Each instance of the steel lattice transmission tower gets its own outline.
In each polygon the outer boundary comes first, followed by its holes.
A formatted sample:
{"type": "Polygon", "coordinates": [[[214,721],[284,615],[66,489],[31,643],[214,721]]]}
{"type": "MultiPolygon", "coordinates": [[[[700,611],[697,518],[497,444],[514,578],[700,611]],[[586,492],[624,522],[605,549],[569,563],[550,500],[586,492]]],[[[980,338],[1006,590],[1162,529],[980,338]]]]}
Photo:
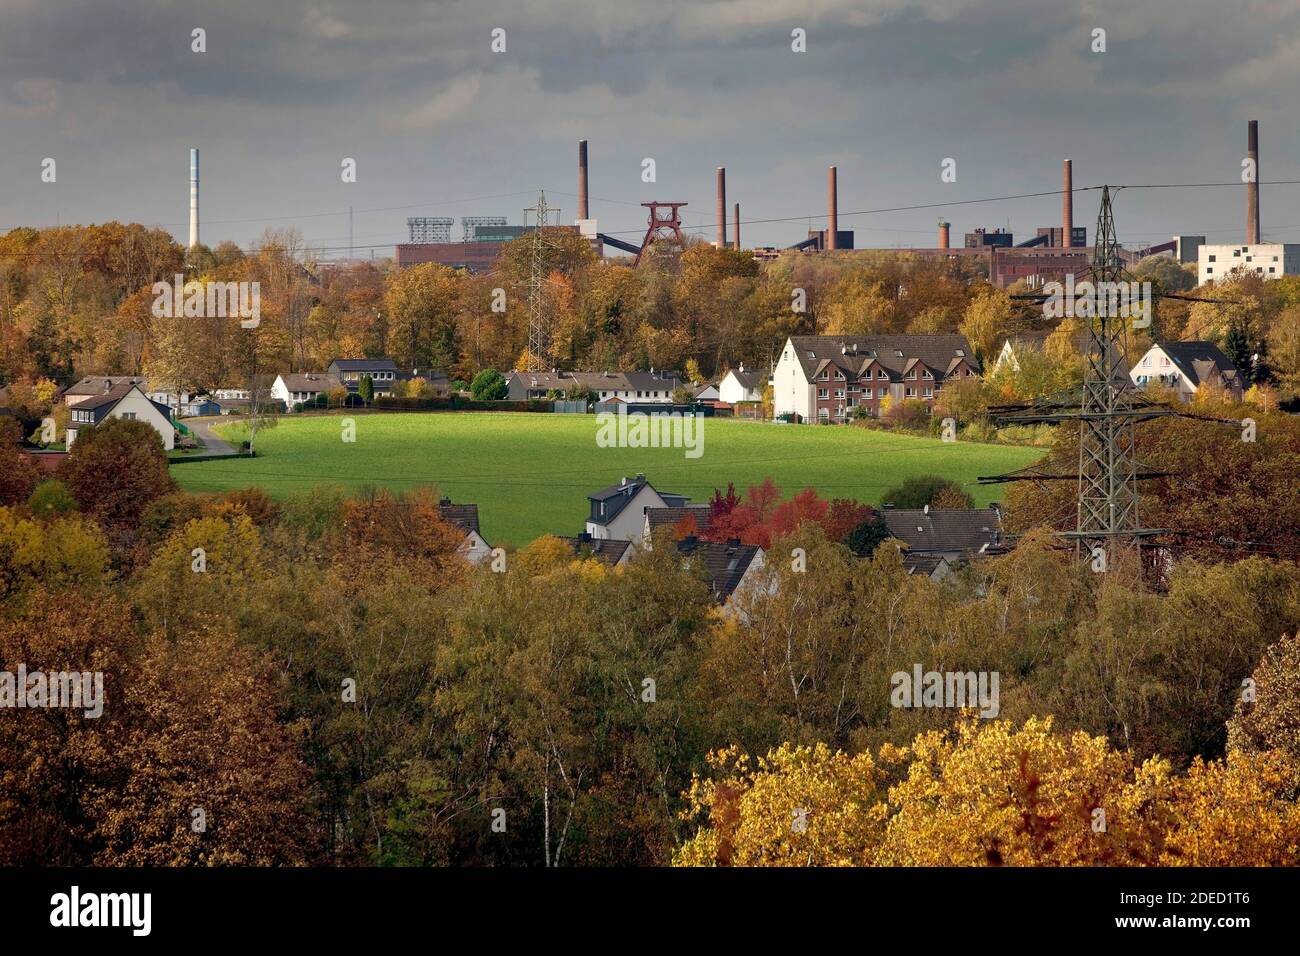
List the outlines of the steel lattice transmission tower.
{"type": "Polygon", "coordinates": [[[533,219],[533,227],[530,255],[528,371],[537,371],[545,367],[550,344],[550,333],[549,322],[545,313],[544,295],[546,258],[546,250],[551,244],[544,234],[552,212],[558,220],[559,209],[551,210],[547,205],[544,191],[539,191],[538,205],[525,210],[524,224],[527,228],[530,212],[533,219]]]}
{"type": "Polygon", "coordinates": [[[1082,398],[1079,413],[1080,424],[1077,520],[1074,536],[1079,552],[1104,555],[1112,567],[1120,549],[1158,531],[1140,526],[1137,483],[1136,422],[1151,415],[1145,402],[1134,403],[1134,388],[1129,375],[1128,348],[1128,311],[1116,308],[1116,297],[1106,293],[1126,277],[1116,236],[1109,187],[1103,187],[1096,229],[1092,268],[1097,314],[1088,320],[1082,398]]]}
{"type": "MultiPolygon", "coordinates": [[[[1078,480],[1076,530],[1060,532],[1062,537],[1074,540],[1077,553],[1092,557],[1097,571],[1116,566],[1120,552],[1147,537],[1166,533],[1166,529],[1145,528],[1140,524],[1137,481],[1161,474],[1140,469],[1136,454],[1137,423],[1175,413],[1170,409],[1137,393],[1129,374],[1127,333],[1134,287],[1128,286],[1128,308],[1119,282],[1133,282],[1123,266],[1115,230],[1109,186],[1103,186],[1092,262],[1085,277],[1093,288],[1085,294],[1080,283],[1074,294],[1093,301],[1092,308],[1081,314],[1071,302],[1071,312],[1086,322],[1083,347],[1084,377],[1081,389],[1021,406],[1002,406],[988,410],[1000,424],[1079,422],[1078,476],[1044,473],[1036,465],[1010,475],[981,478],[980,482],[1078,480]]],[[[1044,301],[1047,295],[1035,294],[1012,297],[1044,301]]]]}

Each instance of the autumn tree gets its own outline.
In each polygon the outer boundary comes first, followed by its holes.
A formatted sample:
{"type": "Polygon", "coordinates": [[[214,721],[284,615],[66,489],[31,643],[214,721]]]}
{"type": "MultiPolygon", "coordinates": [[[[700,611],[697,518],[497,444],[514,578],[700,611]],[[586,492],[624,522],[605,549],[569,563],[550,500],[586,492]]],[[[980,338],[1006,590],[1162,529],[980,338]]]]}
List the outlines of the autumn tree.
{"type": "Polygon", "coordinates": [[[159,433],[147,422],[111,417],[97,425],[81,428],[60,473],[75,497],[89,514],[111,531],[120,531],[134,527],[145,507],[154,499],[172,490],[174,483],[168,471],[167,456],[159,433]]]}

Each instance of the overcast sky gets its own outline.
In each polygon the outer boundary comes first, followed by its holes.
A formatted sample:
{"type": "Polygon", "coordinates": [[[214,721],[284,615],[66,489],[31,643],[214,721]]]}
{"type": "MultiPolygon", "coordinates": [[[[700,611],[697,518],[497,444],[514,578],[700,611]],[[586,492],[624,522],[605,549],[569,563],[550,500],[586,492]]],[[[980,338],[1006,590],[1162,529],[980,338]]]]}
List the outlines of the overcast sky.
{"type": "MultiPolygon", "coordinates": [[[[410,215],[452,216],[481,215],[503,215],[516,224],[541,187],[570,223],[576,215],[576,142],[589,139],[591,209],[604,231],[639,240],[647,199],[687,201],[686,221],[712,239],[715,167],[727,167],[729,202],[740,201],[743,220],[803,218],[742,226],[744,244],[789,245],[825,222],[827,165],[838,164],[841,222],[860,246],[935,245],[938,217],[951,220],[954,242],[975,226],[1012,227],[1019,240],[1060,221],[1060,197],[854,216],[849,212],[1058,189],[1062,157],[1074,158],[1074,185],[1239,181],[1248,118],[1261,121],[1261,180],[1300,180],[1297,92],[1300,88],[1300,0],[1096,0],[1079,3],[1033,0],[469,0],[463,2],[246,0],[0,0],[0,227],[118,220],[165,226],[183,241],[187,235],[189,146],[202,150],[203,241],[251,244],[267,226],[295,225],[330,257],[346,251],[349,204],[359,255],[390,255],[410,215]],[[356,158],[358,182],[340,182],[342,158],[356,158]],[[57,183],[40,182],[44,157],[57,161],[57,183]],[[206,29],[207,53],[191,52],[191,30],[206,29]],[[940,182],[941,162],[956,159],[957,182],[940,182]],[[793,29],[806,30],[808,52],[791,51],[793,29]],[[657,183],[640,180],[645,156],[656,161],[657,183]],[[491,52],[492,30],[506,30],[506,53],[491,52]],[[1106,30],[1106,53],[1090,50],[1096,28],[1106,30]]],[[[1120,237],[1127,244],[1162,241],[1176,231],[1236,242],[1244,235],[1244,194],[1237,188],[1124,191],[1115,205],[1120,237]]],[[[1262,187],[1263,238],[1300,242],[1300,186],[1262,187]]],[[[1076,195],[1075,222],[1094,230],[1097,193],[1076,195]]]]}

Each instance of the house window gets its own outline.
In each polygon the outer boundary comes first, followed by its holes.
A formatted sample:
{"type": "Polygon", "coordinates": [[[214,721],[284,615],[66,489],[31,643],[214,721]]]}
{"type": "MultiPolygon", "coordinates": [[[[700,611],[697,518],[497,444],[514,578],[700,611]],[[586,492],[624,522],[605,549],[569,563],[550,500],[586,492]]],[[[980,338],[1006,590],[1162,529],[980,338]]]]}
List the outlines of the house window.
{"type": "Polygon", "coordinates": [[[887,389],[882,387],[877,390],[878,394],[878,398],[885,398],[887,394],[887,389]]]}
{"type": "Polygon", "coordinates": [[[818,375],[818,380],[823,381],[827,381],[829,378],[828,372],[824,370],[818,375]]]}
{"type": "Polygon", "coordinates": [[[915,381],[917,376],[915,370],[911,370],[906,375],[906,380],[911,381],[915,381]]]}
{"type": "Polygon", "coordinates": [[[1212,254],[1208,256],[1208,262],[1212,263],[1216,261],[1216,256],[1212,254]]]}
{"type": "Polygon", "coordinates": [[[818,409],[818,416],[819,420],[825,421],[829,420],[829,411],[826,407],[822,407],[818,409]]]}
{"type": "Polygon", "coordinates": [[[923,393],[926,399],[933,398],[933,394],[934,390],[930,387],[925,387],[923,393]]]}
{"type": "Polygon", "coordinates": [[[829,389],[824,388],[820,388],[818,391],[818,399],[829,399],[829,389]]]}
{"type": "Polygon", "coordinates": [[[137,415],[133,412],[123,412],[120,417],[126,420],[135,420],[137,415]]]}
{"type": "Polygon", "coordinates": [[[845,398],[845,389],[835,389],[835,398],[841,400],[845,398]]]}
{"type": "Polygon", "coordinates": [[[1143,358],[1142,365],[1147,368],[1150,364],[1150,356],[1148,355],[1143,358]]]}
{"type": "Polygon", "coordinates": [[[910,398],[915,397],[915,389],[909,386],[905,388],[905,398],[910,398]]]}
{"type": "Polygon", "coordinates": [[[835,379],[838,381],[843,381],[844,377],[843,372],[837,369],[835,372],[835,379]]]}
{"type": "Polygon", "coordinates": [[[923,378],[926,380],[933,380],[934,378],[933,374],[928,370],[923,371],[923,378]]]}

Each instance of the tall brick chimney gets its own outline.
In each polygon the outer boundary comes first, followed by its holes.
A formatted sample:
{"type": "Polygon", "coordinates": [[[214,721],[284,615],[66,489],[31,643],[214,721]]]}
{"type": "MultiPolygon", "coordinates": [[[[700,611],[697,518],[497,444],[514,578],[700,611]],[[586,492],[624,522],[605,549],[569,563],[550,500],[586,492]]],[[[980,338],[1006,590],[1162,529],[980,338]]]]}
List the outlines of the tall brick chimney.
{"type": "Polygon", "coordinates": [[[835,250],[837,246],[838,218],[837,201],[837,167],[832,165],[828,172],[828,226],[825,247],[830,250],[835,250]]]}
{"type": "Polygon", "coordinates": [[[725,167],[717,167],[717,187],[716,206],[717,228],[717,246],[721,249],[727,247],[726,201],[725,167]]]}
{"type": "Polygon", "coordinates": [[[950,223],[941,219],[939,222],[939,248],[944,249],[950,248],[950,223]]]}
{"type": "Polygon", "coordinates": [[[1247,244],[1259,244],[1261,240],[1261,229],[1259,205],[1259,167],[1258,120],[1250,120],[1248,124],[1248,156],[1253,162],[1254,177],[1247,185],[1247,209],[1246,240],[1247,244]]]}
{"type": "Polygon", "coordinates": [[[1063,201],[1062,238],[1061,243],[1062,247],[1071,247],[1073,243],[1072,175],[1072,160],[1066,158],[1063,162],[1063,201]]]}
{"type": "Polygon", "coordinates": [[[578,149],[578,220],[585,220],[589,218],[588,194],[588,175],[587,140],[580,140],[578,149]]]}
{"type": "Polygon", "coordinates": [[[740,208],[739,203],[734,203],[734,225],[733,232],[734,246],[737,250],[741,248],[740,225],[740,208]]]}

